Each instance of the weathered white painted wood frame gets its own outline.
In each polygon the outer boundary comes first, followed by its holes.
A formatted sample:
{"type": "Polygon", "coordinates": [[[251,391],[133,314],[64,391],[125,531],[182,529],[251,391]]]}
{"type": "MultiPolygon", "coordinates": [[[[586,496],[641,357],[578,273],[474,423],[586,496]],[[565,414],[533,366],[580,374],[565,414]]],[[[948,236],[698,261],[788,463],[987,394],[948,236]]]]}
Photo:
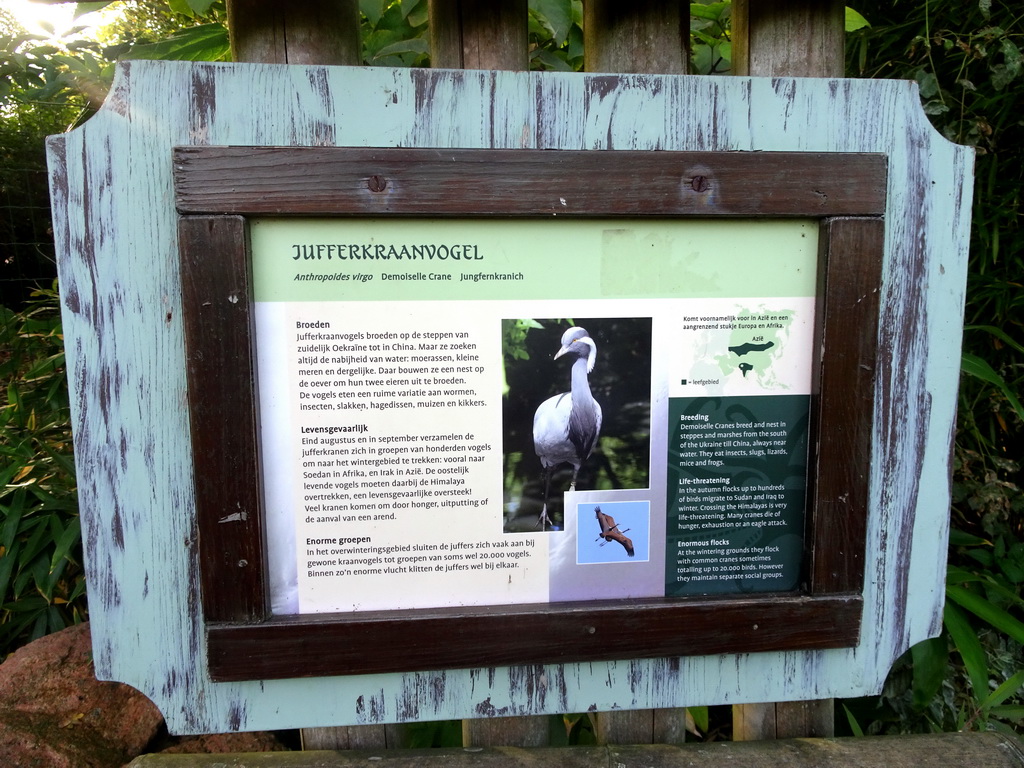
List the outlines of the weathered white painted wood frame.
{"type": "Polygon", "coordinates": [[[624,76],[136,62],[121,67],[104,108],[81,129],[50,140],[51,175],[97,674],[135,685],[159,704],[173,732],[203,732],[820,698],[876,693],[894,657],[940,628],[948,519],[949,457],[958,373],[972,163],[969,151],[935,135],[921,112],[913,84],[885,81],[624,76]],[[229,683],[212,683],[205,670],[205,641],[197,588],[195,504],[187,411],[180,279],[170,148],[190,144],[753,151],[875,152],[889,155],[889,175],[879,346],[883,366],[877,376],[864,615],[860,646],[846,649],[229,683]]]}

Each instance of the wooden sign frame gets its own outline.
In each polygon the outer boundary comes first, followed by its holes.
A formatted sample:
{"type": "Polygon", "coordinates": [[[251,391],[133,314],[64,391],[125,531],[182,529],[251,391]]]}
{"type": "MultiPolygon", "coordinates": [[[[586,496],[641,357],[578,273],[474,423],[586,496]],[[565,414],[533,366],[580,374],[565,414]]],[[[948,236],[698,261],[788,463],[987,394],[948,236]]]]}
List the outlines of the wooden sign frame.
{"type": "Polygon", "coordinates": [[[190,408],[195,469],[203,610],[206,619],[209,675],[221,681],[693,655],[849,647],[858,644],[861,623],[874,384],[886,197],[886,156],[866,153],[680,152],[207,147],[176,147],[174,173],[182,265],[190,408]],[[818,302],[814,349],[821,350],[813,374],[803,589],[793,593],[668,598],[282,616],[271,616],[268,595],[260,470],[248,216],[331,217],[600,217],[808,218],[820,221],[818,302]]]}

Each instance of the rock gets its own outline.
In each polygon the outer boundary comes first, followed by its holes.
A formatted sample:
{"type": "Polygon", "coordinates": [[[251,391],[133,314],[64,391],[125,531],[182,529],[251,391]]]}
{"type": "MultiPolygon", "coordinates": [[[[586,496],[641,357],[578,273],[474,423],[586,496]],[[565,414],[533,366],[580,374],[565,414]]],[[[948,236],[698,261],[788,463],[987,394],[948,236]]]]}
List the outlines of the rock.
{"type": "Polygon", "coordinates": [[[285,751],[289,748],[272,734],[265,732],[167,738],[161,713],[143,694],[125,684],[95,680],[88,624],[81,624],[44,637],[21,648],[0,665],[0,764],[7,768],[120,768],[150,747],[159,733],[166,753],[204,753],[285,751]]]}
{"type": "Polygon", "coordinates": [[[0,665],[0,747],[5,765],[19,768],[31,766],[97,768],[121,766],[143,751],[159,730],[163,720],[159,710],[143,695],[126,684],[96,681],[91,656],[91,640],[87,624],[81,624],[41,638],[21,648],[0,665]]]}
{"type": "Polygon", "coordinates": [[[121,766],[124,761],[124,751],[113,748],[93,731],[60,725],[44,715],[23,713],[16,710],[0,709],[0,752],[3,756],[3,765],[13,768],[106,768],[110,766],[121,766]]]}

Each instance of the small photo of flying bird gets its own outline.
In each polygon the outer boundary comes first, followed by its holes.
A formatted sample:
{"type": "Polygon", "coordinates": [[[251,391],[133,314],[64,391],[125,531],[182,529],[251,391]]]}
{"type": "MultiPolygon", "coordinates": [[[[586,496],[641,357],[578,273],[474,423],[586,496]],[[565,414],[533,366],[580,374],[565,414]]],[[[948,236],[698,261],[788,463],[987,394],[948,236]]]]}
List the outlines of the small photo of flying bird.
{"type": "Polygon", "coordinates": [[[577,564],[599,564],[621,562],[647,562],[649,557],[650,506],[648,501],[607,501],[598,503],[585,503],[577,505],[577,564]]]}
{"type": "Polygon", "coordinates": [[[600,507],[595,507],[595,513],[600,531],[597,539],[603,539],[607,542],[616,541],[623,547],[629,557],[635,557],[635,552],[632,540],[625,535],[630,529],[622,530],[613,517],[601,511],[600,507]]]}

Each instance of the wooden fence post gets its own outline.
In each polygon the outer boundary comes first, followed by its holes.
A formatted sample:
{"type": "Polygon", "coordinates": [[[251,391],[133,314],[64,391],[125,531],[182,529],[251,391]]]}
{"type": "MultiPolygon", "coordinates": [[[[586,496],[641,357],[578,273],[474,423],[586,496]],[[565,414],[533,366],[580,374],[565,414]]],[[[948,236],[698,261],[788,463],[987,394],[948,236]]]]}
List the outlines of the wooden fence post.
{"type": "Polygon", "coordinates": [[[838,0],[732,0],[732,68],[735,75],[789,77],[841,77],[844,72],[845,4],[838,0]]]}
{"type": "MultiPolygon", "coordinates": [[[[270,3],[265,0],[228,0],[227,7],[233,61],[241,62],[291,64],[360,65],[362,61],[358,0],[306,0],[296,3],[270,3]]],[[[302,745],[307,749],[381,748],[398,745],[401,726],[375,725],[301,729],[302,745]]]]}
{"type": "Polygon", "coordinates": [[[615,0],[588,0],[584,5],[584,48],[585,70],[590,72],[684,74],[688,72],[689,23],[688,5],[664,0],[636,0],[626,3],[615,0]]]}
{"type": "MultiPolygon", "coordinates": [[[[735,75],[793,77],[842,77],[844,70],[845,4],[836,0],[732,0],[732,70],[735,75]]],[[[740,705],[733,706],[733,739],[738,741],[834,735],[834,701],[829,699],[815,701],[740,705]]]]}
{"type": "Polygon", "coordinates": [[[509,0],[505,2],[491,2],[487,0],[429,0],[431,64],[434,68],[493,69],[522,71],[529,68],[528,41],[528,0],[509,0]]]}
{"type": "MultiPolygon", "coordinates": [[[[590,72],[672,74],[687,74],[689,67],[689,5],[661,0],[635,0],[627,4],[614,0],[588,0],[584,5],[584,50],[585,70],[590,72]]],[[[596,716],[596,736],[599,744],[682,743],[685,739],[685,708],[676,709],[599,712],[596,716]]]]}
{"type": "MultiPolygon", "coordinates": [[[[510,0],[506,2],[490,2],[486,0],[429,0],[431,66],[435,68],[490,69],[522,71],[529,69],[528,38],[528,0],[510,0]]],[[[506,746],[545,746],[549,744],[549,718],[544,716],[525,716],[462,720],[463,747],[506,746]]]]}
{"type": "Polygon", "coordinates": [[[260,63],[358,65],[362,63],[358,0],[306,0],[294,3],[270,3],[265,0],[228,0],[227,7],[233,61],[260,63]]]}

